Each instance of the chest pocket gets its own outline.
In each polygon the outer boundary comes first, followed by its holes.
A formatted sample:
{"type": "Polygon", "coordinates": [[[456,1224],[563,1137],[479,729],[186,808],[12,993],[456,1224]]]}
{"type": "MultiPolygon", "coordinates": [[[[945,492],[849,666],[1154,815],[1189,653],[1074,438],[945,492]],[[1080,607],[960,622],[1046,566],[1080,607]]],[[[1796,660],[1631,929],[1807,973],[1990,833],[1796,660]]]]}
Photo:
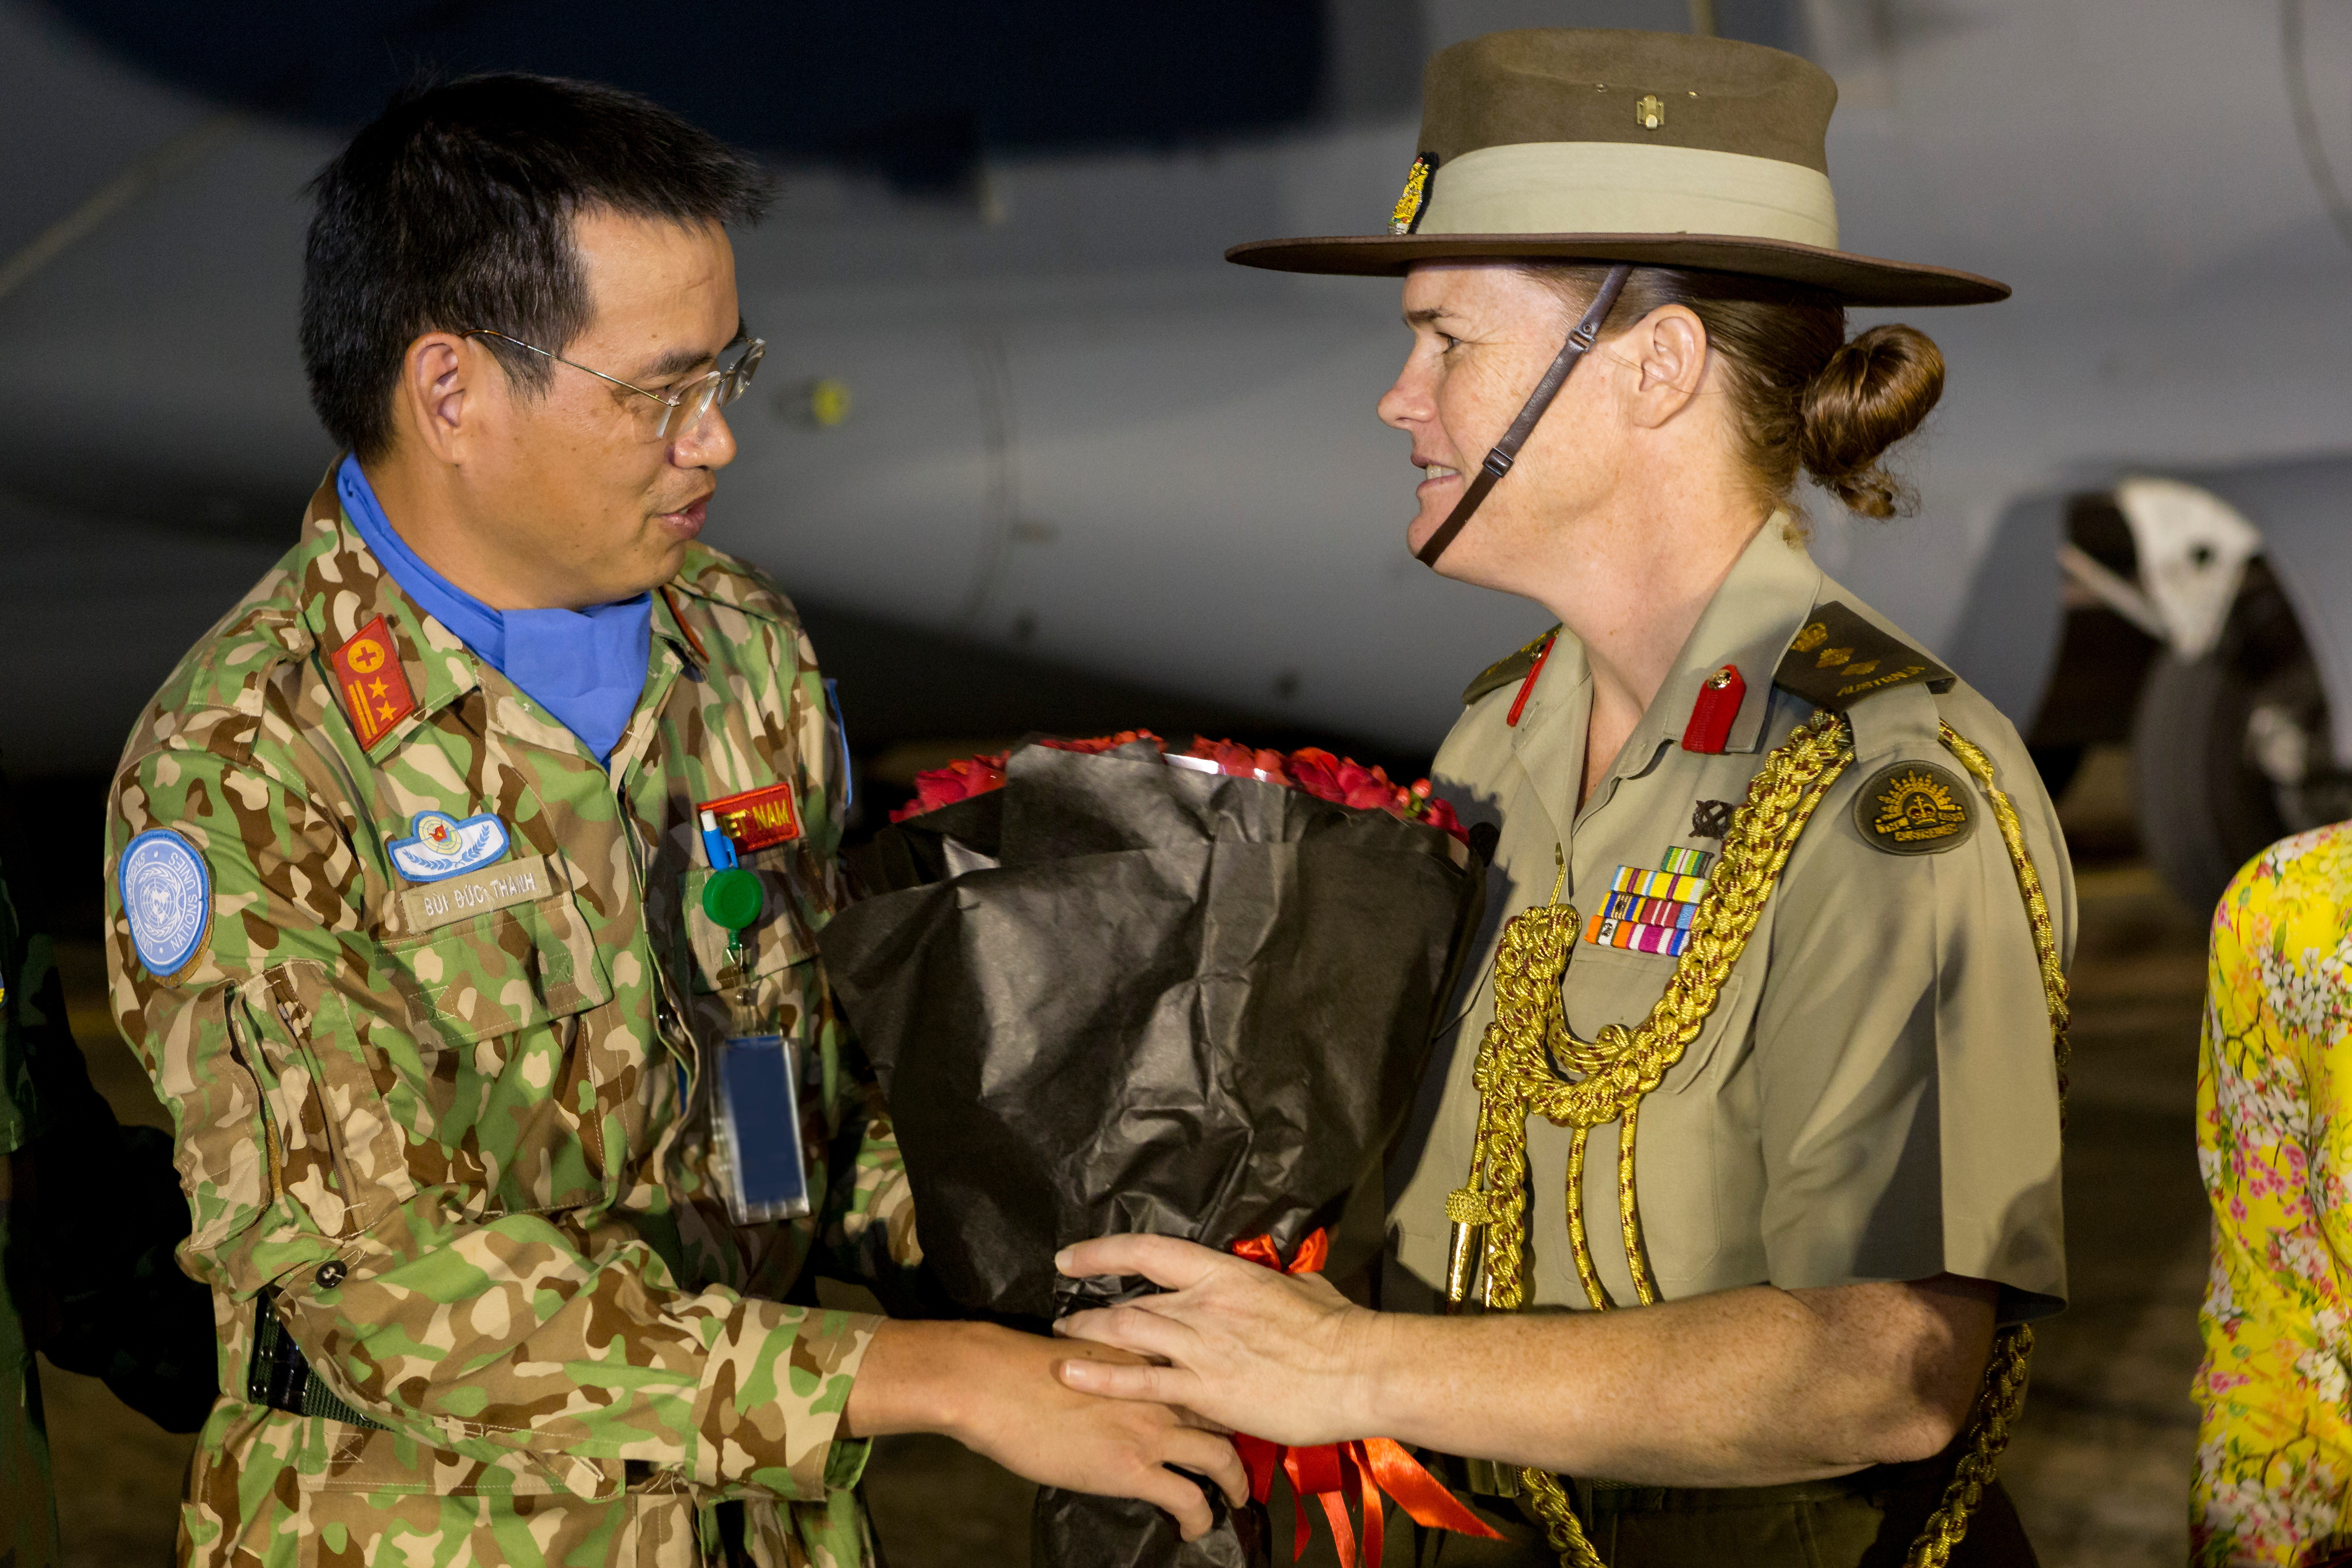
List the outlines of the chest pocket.
{"type": "Polygon", "coordinates": [[[590,925],[570,890],[560,888],[546,898],[485,911],[385,945],[391,976],[410,1017],[420,1050],[445,1050],[536,1026],[609,1002],[610,983],[590,925]]]}
{"type": "MultiPolygon", "coordinates": [[[[1608,1024],[1622,1024],[1631,1028],[1644,1021],[1661,997],[1677,965],[1675,959],[1580,943],[1574,948],[1563,983],[1563,1013],[1573,1034],[1590,1041],[1608,1024]]],[[[1743,975],[1737,965],[1727,979],[1700,1033],[1664,1078],[1659,1092],[1687,1094],[1695,1084],[1712,1079],[1722,1040],[1744,1030],[1745,1010],[1740,1006],[1743,975]]]]}
{"type": "MultiPolygon", "coordinates": [[[[781,846],[743,857],[740,866],[758,877],[763,897],[761,919],[744,932],[744,955],[751,979],[756,983],[780,974],[814,955],[814,946],[800,908],[793,867],[800,851],[794,846],[781,846]]],[[[691,983],[697,994],[709,994],[740,983],[729,948],[729,932],[711,919],[703,908],[703,894],[714,873],[709,867],[693,867],[686,874],[682,898],[683,934],[691,957],[691,983]]]]}

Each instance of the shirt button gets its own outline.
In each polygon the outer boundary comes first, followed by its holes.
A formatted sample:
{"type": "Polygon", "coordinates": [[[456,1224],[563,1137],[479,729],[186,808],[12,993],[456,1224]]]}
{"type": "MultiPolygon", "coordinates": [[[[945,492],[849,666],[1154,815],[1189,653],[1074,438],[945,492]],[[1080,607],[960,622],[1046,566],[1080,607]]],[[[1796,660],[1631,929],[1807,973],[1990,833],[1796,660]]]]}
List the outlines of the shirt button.
{"type": "Polygon", "coordinates": [[[314,1276],[317,1285],[323,1289],[333,1289],[344,1281],[348,1271],[346,1266],[339,1261],[331,1260],[320,1266],[314,1276]]]}

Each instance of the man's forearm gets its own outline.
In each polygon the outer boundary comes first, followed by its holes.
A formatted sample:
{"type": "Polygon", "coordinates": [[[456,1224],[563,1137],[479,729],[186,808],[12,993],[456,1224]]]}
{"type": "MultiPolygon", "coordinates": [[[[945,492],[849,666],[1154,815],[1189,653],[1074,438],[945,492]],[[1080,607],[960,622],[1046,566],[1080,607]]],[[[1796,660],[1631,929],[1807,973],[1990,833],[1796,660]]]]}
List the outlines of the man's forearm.
{"type": "Polygon", "coordinates": [[[1790,1292],[1759,1286],[1636,1310],[1602,1313],[1547,1312],[1447,1318],[1381,1313],[1366,1323],[1358,1384],[1365,1392],[1364,1426],[1412,1445],[1572,1474],[1676,1486],[1769,1486],[1841,1474],[1872,1464],[1925,1458],[1941,1449],[1961,1425],[1990,1346],[1991,1288],[1969,1280],[1790,1292]]]}
{"type": "Polygon", "coordinates": [[[844,1410],[842,1436],[858,1438],[918,1432],[950,1433],[961,1424],[960,1392],[971,1384],[967,1360],[978,1352],[973,1341],[987,1331],[961,1322],[884,1321],[877,1327],[844,1410]]]}
{"type": "Polygon", "coordinates": [[[1094,1397],[1073,1391],[1056,1373],[1056,1365],[1074,1357],[1133,1363],[1134,1358],[1097,1345],[1074,1344],[980,1323],[885,1321],[875,1331],[844,1409],[843,1435],[863,1437],[913,1431],[940,1432],[1041,1485],[1152,1501],[1174,1515],[1186,1540],[1208,1530],[1212,1518],[1200,1488],[1170,1466],[1213,1479],[1236,1506],[1246,1494],[1247,1479],[1232,1444],[1163,1405],[1094,1397]]]}

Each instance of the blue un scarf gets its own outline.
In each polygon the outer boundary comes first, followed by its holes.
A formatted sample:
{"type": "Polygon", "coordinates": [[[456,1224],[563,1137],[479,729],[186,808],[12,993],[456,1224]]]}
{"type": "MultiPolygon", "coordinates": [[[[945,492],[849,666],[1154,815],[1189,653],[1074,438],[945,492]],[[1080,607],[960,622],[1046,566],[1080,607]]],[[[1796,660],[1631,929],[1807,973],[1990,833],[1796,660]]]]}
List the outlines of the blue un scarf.
{"type": "Polygon", "coordinates": [[[556,608],[498,611],[450,584],[413,552],[390,523],[355,458],[346,457],[338,472],[337,487],[345,512],[369,548],[411,598],[572,731],[601,763],[608,760],[644,691],[650,655],[652,609],[650,594],[583,610],[556,608]]]}

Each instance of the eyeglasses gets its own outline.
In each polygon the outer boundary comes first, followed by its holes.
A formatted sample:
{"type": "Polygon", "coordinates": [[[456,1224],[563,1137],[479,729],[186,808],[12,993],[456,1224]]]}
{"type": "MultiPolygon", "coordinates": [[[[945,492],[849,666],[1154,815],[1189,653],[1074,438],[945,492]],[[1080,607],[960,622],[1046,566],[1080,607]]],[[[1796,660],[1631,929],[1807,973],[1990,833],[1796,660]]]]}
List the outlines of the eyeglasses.
{"type": "Polygon", "coordinates": [[[662,409],[652,437],[659,439],[693,431],[714,407],[722,407],[737,400],[747,389],[764,353],[764,339],[751,339],[732,366],[713,370],[681,385],[670,396],[656,393],[570,360],[508,334],[490,329],[472,329],[464,335],[494,337],[553,362],[579,369],[653,402],[662,409]]]}

